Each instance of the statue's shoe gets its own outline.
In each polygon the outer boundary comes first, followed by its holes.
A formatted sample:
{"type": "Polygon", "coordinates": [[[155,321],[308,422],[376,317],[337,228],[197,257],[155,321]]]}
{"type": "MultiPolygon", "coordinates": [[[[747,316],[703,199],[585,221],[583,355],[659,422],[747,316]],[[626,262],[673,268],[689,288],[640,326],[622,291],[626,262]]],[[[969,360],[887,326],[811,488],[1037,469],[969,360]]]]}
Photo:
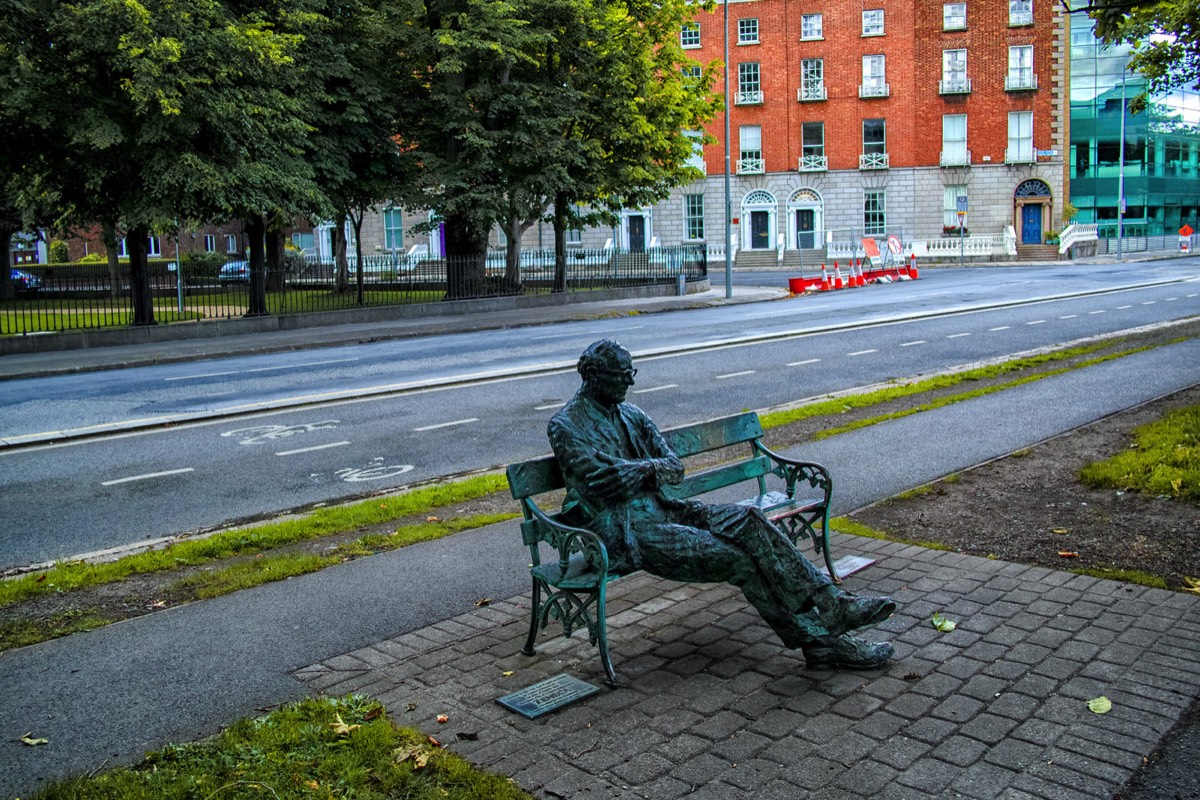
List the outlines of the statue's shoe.
{"type": "Polygon", "coordinates": [[[896,604],[888,597],[867,597],[847,596],[842,602],[838,603],[831,609],[820,611],[821,622],[832,634],[838,634],[877,624],[889,618],[896,611],[896,604]]]}
{"type": "Polygon", "coordinates": [[[803,651],[807,667],[814,669],[826,668],[831,669],[841,668],[861,670],[868,670],[880,668],[892,657],[895,648],[888,642],[872,642],[847,635],[839,637],[830,644],[815,644],[804,647],[803,651]]]}

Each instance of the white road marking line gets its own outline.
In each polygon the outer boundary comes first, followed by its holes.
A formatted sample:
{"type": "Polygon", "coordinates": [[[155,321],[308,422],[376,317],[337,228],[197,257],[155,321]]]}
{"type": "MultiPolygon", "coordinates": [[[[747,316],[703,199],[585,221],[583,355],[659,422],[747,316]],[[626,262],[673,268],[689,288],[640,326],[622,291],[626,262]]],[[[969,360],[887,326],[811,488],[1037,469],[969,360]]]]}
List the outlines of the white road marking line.
{"type": "Polygon", "coordinates": [[[964,332],[962,333],[958,333],[946,336],[948,339],[965,337],[971,334],[968,332],[964,332]]]}
{"type": "Polygon", "coordinates": [[[322,450],[341,446],[350,445],[350,441],[340,441],[336,442],[284,451],[276,452],[276,456],[284,456],[322,450]]]}
{"type": "Polygon", "coordinates": [[[449,422],[413,428],[413,430],[417,432],[423,432],[443,428],[479,422],[479,418],[468,418],[449,422]]]}
{"type": "Polygon", "coordinates": [[[927,343],[926,340],[913,340],[915,341],[905,342],[900,344],[899,346],[904,347],[914,346],[923,344],[927,343]]]}
{"type": "Polygon", "coordinates": [[[814,363],[818,363],[822,360],[819,358],[813,358],[809,359],[788,363],[785,365],[791,367],[794,366],[798,366],[810,364],[814,363]]]}
{"type": "Polygon", "coordinates": [[[633,390],[633,394],[642,394],[655,392],[673,388],[677,388],[678,384],[667,384],[664,385],[637,390],[633,390]]]}
{"type": "Polygon", "coordinates": [[[1062,320],[1077,318],[1078,315],[1073,314],[1069,315],[1060,316],[1059,319],[1062,320]]]}
{"type": "Polygon", "coordinates": [[[1095,310],[1087,313],[1090,315],[1094,315],[1106,313],[1106,310],[1102,309],[1100,310],[1095,310]]]}
{"type": "Polygon", "coordinates": [[[1037,320],[1033,321],[1029,321],[1024,324],[1028,325],[1032,325],[1043,324],[1047,321],[1045,320],[1037,320]]]}
{"type": "Polygon", "coordinates": [[[864,355],[878,352],[878,349],[869,349],[865,350],[852,352],[845,354],[849,357],[864,355]]]}
{"type": "Polygon", "coordinates": [[[327,360],[276,366],[218,372],[181,376],[176,376],[164,378],[164,382],[226,376],[293,369],[332,364],[356,362],[360,358],[351,358],[327,360]]]}
{"type": "Polygon", "coordinates": [[[1164,302],[1168,302],[1177,300],[1179,298],[1175,297],[1167,297],[1164,302]]]}
{"type": "Polygon", "coordinates": [[[1151,305],[1156,303],[1156,301],[1145,301],[1140,304],[1144,305],[1151,305]]]}
{"type": "Polygon", "coordinates": [[[726,374],[715,376],[715,379],[721,380],[722,379],[726,379],[743,376],[747,375],[754,374],[755,370],[747,370],[738,372],[726,374]]]}
{"type": "Polygon", "coordinates": [[[1132,305],[1123,305],[1117,307],[1117,310],[1124,310],[1129,309],[1133,307],[1132,305]]]}
{"type": "Polygon", "coordinates": [[[1197,293],[1194,293],[1186,295],[1186,298],[1193,298],[1198,296],[1198,294],[1197,293]]]}
{"type": "Polygon", "coordinates": [[[988,332],[996,332],[1005,330],[1010,329],[1011,326],[1002,326],[990,328],[988,332]]]}
{"type": "Polygon", "coordinates": [[[559,402],[537,406],[533,409],[540,411],[548,410],[558,408],[565,406],[565,402],[559,402]]]}
{"type": "Polygon", "coordinates": [[[195,471],[191,467],[133,476],[101,482],[101,486],[110,486],[130,482],[185,473],[195,471]]]}

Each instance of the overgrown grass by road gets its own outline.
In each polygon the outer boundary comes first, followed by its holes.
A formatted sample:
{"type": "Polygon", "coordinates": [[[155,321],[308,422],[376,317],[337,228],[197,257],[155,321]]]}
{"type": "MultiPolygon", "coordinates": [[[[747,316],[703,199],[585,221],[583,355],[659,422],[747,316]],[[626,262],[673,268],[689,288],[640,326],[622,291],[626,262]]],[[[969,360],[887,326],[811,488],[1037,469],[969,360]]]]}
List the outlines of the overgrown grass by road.
{"type": "Polygon", "coordinates": [[[1176,410],[1159,420],[1134,429],[1134,447],[1107,460],[1087,465],[1080,472],[1080,480],[1088,486],[1142,492],[1147,494],[1171,497],[1187,502],[1200,503],[1200,406],[1176,410]]]}
{"type": "Polygon", "coordinates": [[[380,703],[358,696],[306,699],[280,708],[260,718],[239,720],[215,737],[195,743],[167,746],[134,766],[60,782],[42,789],[32,800],[216,800],[232,797],[255,797],[267,800],[310,800],[314,798],[354,798],[361,800],[533,800],[509,778],[482,772],[415,729],[395,727],[380,703]]]}

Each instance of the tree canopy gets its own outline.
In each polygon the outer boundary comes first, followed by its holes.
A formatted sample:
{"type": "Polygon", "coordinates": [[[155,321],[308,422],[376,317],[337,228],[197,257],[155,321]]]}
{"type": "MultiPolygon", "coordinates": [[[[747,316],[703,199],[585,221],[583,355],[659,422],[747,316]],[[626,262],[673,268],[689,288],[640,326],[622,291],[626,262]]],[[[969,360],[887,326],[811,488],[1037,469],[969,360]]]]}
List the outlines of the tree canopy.
{"type": "Polygon", "coordinates": [[[1136,111],[1143,109],[1149,97],[1185,87],[1200,92],[1200,0],[1092,0],[1085,10],[1096,23],[1096,35],[1108,44],[1127,43],[1134,47],[1129,66],[1147,79],[1146,91],[1130,105],[1136,111]]]}

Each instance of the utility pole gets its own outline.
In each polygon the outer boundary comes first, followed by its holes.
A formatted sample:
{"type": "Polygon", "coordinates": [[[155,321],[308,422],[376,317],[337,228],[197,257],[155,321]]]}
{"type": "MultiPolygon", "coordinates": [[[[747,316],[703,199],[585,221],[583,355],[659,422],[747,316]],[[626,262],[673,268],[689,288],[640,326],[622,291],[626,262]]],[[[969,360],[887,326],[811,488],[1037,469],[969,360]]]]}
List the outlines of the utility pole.
{"type": "Polygon", "coordinates": [[[730,116],[731,112],[729,66],[729,21],[728,8],[729,0],[722,0],[723,10],[724,77],[725,123],[724,148],[724,205],[725,295],[727,299],[732,298],[732,262],[731,239],[731,183],[730,172],[731,162],[730,149],[731,125],[730,116]]]}

